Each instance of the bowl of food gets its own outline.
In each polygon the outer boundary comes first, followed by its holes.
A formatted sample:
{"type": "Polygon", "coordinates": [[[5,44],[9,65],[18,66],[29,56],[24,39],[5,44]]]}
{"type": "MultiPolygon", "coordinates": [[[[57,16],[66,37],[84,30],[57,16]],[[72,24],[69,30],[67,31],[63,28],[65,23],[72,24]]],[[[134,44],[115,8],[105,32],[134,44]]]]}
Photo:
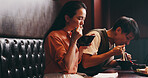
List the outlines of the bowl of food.
{"type": "Polygon", "coordinates": [[[79,38],[77,42],[79,45],[80,46],[89,46],[92,41],[93,40],[95,36],[93,35],[89,35],[91,36],[83,36],[79,38]]]}
{"type": "Polygon", "coordinates": [[[117,60],[118,65],[120,66],[122,70],[130,70],[132,66],[132,63],[129,61],[127,61],[117,60]]]}

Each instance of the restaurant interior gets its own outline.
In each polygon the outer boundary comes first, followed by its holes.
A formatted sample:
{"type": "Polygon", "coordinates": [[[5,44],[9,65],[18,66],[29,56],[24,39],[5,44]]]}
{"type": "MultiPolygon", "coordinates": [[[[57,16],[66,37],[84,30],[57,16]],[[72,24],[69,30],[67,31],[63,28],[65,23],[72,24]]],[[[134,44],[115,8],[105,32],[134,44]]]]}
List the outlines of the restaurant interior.
{"type": "MultiPolygon", "coordinates": [[[[27,39],[43,39],[43,38],[45,34],[52,24],[61,7],[67,2],[72,0],[0,0],[0,38],[15,38],[20,39],[18,38],[27,39]]],[[[86,4],[87,8],[87,15],[84,26],[84,34],[88,33],[91,29],[98,28],[104,28],[108,29],[112,27],[117,18],[121,17],[122,16],[128,16],[134,18],[137,22],[139,26],[140,32],[140,39],[131,41],[129,46],[128,44],[126,47],[126,52],[130,53],[132,56],[132,60],[136,60],[135,63],[144,64],[148,65],[148,47],[147,49],[148,43],[148,8],[147,10],[148,4],[147,6],[148,2],[147,0],[80,0],[78,1],[82,1],[86,4]]],[[[0,69],[2,69],[1,66],[0,69]]]]}

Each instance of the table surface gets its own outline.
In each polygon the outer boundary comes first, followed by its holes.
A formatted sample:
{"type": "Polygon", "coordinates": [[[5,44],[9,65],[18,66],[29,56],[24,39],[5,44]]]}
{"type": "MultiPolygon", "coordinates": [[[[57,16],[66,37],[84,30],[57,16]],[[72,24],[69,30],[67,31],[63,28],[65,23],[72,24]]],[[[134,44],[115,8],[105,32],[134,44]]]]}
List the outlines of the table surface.
{"type": "Polygon", "coordinates": [[[122,70],[118,67],[119,68],[111,68],[106,70],[105,72],[118,72],[118,78],[148,78],[148,76],[143,75],[138,73],[136,73],[132,70],[122,70]]]}
{"type": "MultiPolygon", "coordinates": [[[[118,77],[116,78],[148,78],[148,75],[144,75],[142,74],[136,73],[132,70],[121,70],[121,68],[119,67],[115,67],[117,68],[109,68],[102,73],[113,73],[118,72],[118,77]]],[[[85,77],[88,78],[95,78],[93,77],[85,77]]]]}

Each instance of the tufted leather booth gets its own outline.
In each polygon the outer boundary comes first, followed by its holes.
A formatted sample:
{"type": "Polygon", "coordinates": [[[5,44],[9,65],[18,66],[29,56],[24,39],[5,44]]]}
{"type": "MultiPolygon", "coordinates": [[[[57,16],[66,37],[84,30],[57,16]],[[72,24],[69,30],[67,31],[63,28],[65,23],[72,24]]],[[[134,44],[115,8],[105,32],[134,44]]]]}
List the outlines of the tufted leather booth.
{"type": "Polygon", "coordinates": [[[44,53],[42,44],[43,40],[41,39],[24,39],[8,38],[0,38],[0,57],[1,55],[0,64],[0,78],[41,78],[43,77],[43,73],[45,64],[45,53],[44,53]]]}

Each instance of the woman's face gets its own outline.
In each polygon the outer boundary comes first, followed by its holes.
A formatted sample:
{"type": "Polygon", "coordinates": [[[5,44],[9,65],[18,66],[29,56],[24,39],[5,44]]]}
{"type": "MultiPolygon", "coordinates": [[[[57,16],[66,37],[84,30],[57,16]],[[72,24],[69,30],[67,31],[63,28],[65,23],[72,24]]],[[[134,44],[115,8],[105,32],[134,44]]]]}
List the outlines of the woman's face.
{"type": "Polygon", "coordinates": [[[65,17],[67,27],[68,25],[71,31],[72,30],[77,27],[82,27],[83,28],[85,17],[86,19],[86,9],[82,8],[81,8],[77,10],[75,15],[71,18],[68,16],[65,17]]]}

